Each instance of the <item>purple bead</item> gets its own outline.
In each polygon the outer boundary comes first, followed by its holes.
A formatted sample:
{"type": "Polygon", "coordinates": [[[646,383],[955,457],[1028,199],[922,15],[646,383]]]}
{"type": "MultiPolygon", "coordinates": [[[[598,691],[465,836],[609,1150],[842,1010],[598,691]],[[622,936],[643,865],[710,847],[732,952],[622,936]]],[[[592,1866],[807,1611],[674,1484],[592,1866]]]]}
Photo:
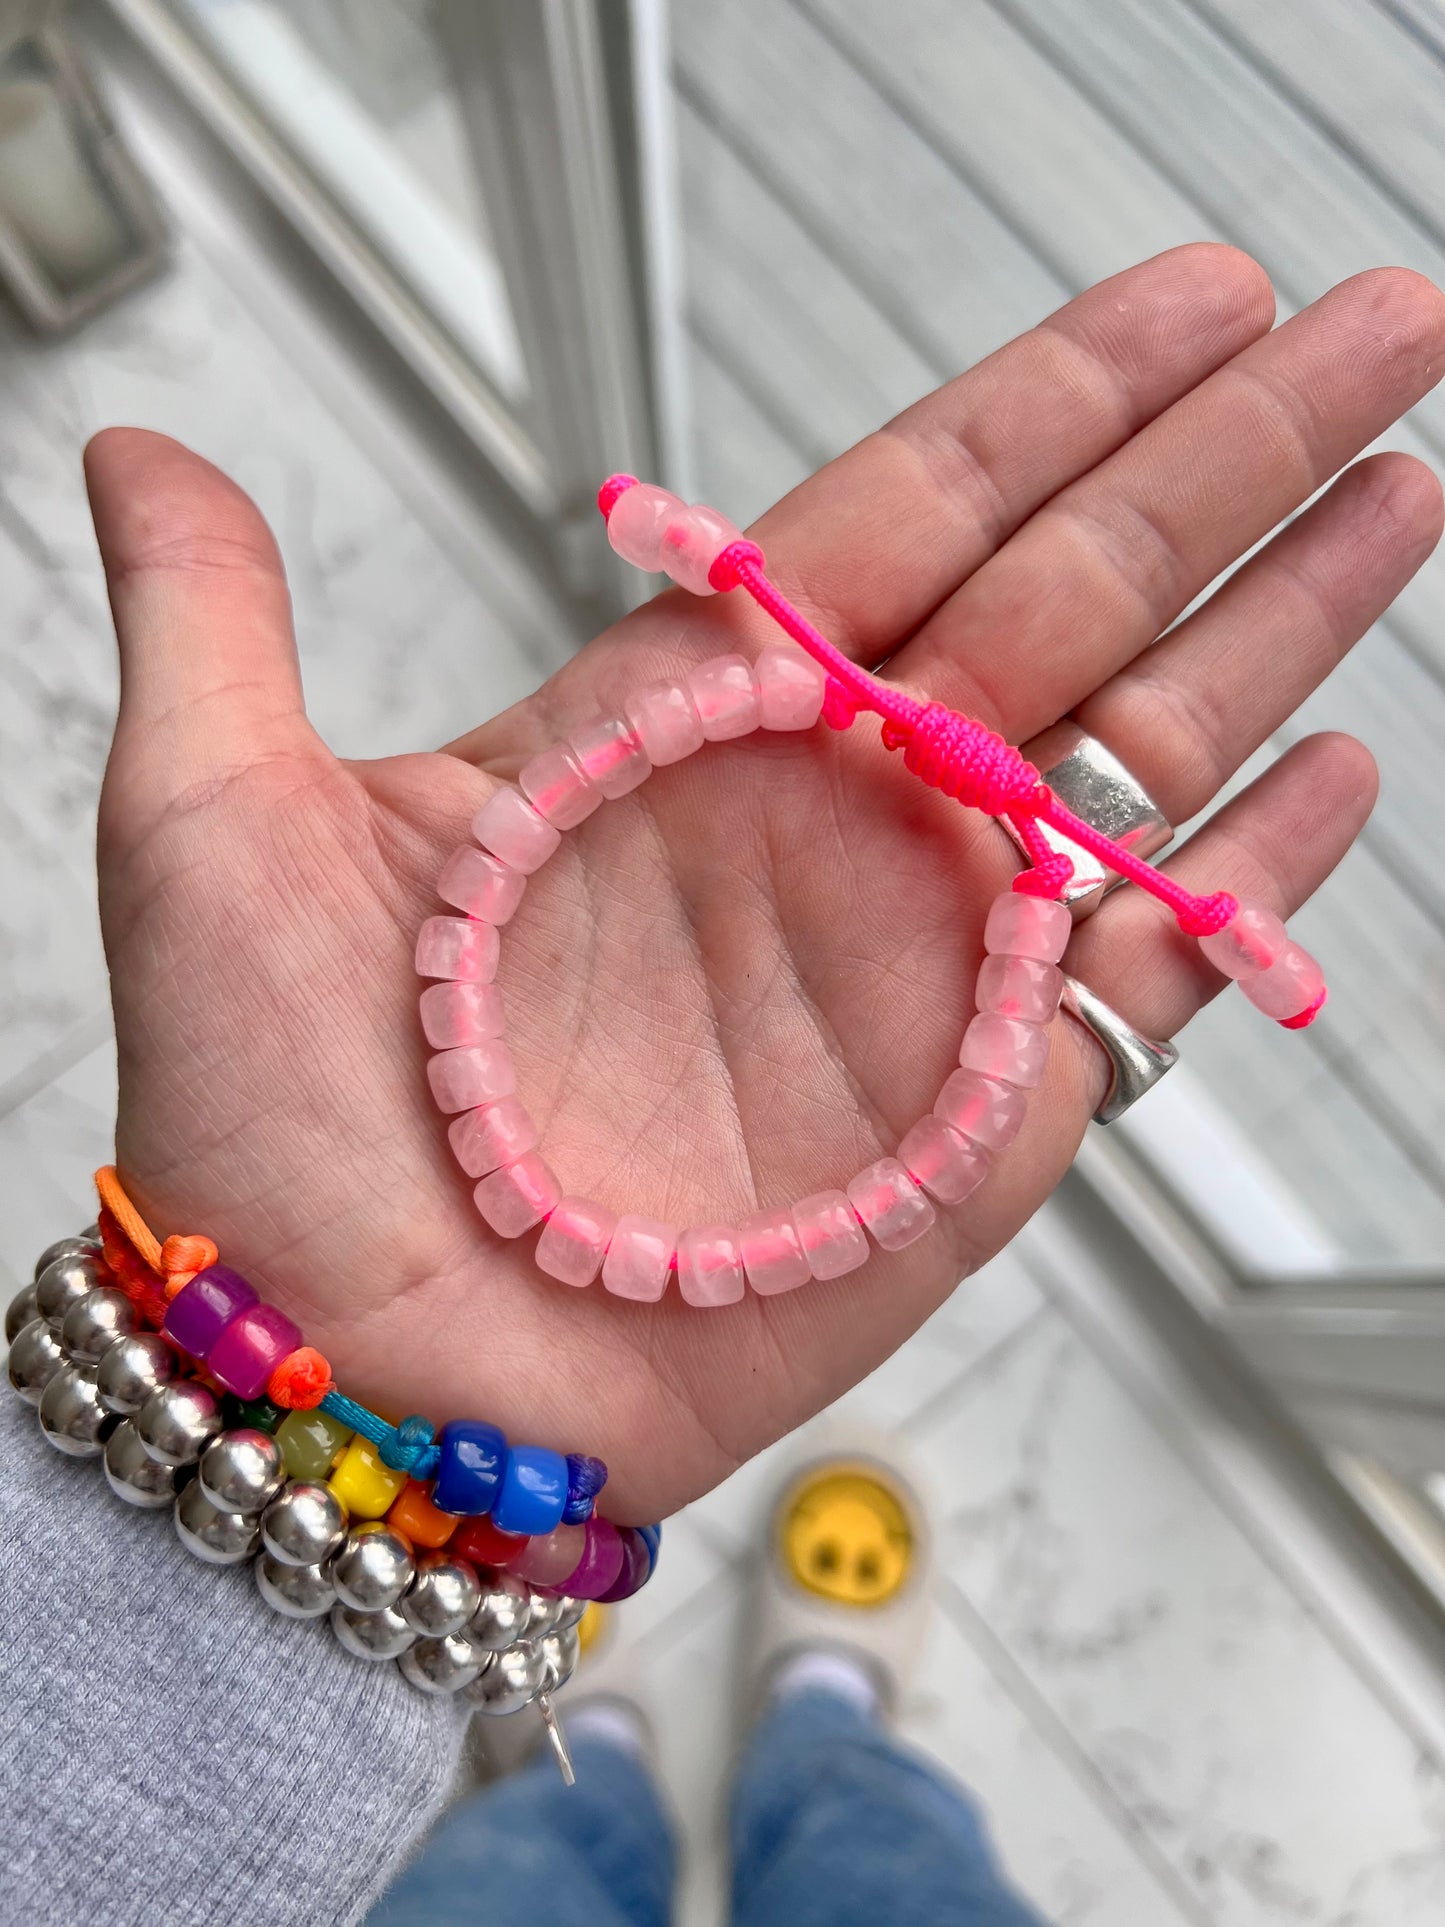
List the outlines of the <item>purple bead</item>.
{"type": "Polygon", "coordinates": [[[258,1294],[245,1278],[225,1265],[217,1264],[197,1274],[169,1303],[162,1326],[164,1335],[193,1358],[205,1361],[218,1338],[235,1317],[258,1303],[258,1294]]]}
{"type": "Polygon", "coordinates": [[[653,1560],[652,1554],[641,1533],[635,1528],[618,1528],[624,1554],[618,1577],[612,1586],[600,1596],[600,1603],[617,1603],[632,1596],[644,1586],[651,1575],[653,1560]]]}
{"type": "Polygon", "coordinates": [[[581,1560],[558,1590],[576,1598],[590,1600],[605,1597],[622,1577],[625,1561],[625,1543],[622,1533],[610,1522],[593,1516],[586,1523],[586,1542],[581,1560]]]}
{"type": "Polygon", "coordinates": [[[265,1393],[272,1372],[281,1361],[301,1346],[302,1332],[284,1313],[272,1306],[257,1304],[231,1321],[213,1345],[206,1362],[212,1375],[228,1390],[244,1400],[258,1399],[265,1393]]]}

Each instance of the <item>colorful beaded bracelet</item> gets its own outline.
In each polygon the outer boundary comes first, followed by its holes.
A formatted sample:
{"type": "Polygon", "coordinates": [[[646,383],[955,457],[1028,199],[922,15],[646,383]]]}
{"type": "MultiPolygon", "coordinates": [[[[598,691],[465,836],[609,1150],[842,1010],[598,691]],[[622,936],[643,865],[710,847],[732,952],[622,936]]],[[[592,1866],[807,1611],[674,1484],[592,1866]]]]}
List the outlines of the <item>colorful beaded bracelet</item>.
{"type": "Polygon", "coordinates": [[[1194,895],[1065,808],[1020,753],[987,728],[936,703],[922,703],[851,663],[785,599],[765,574],[763,553],[715,511],[619,474],[598,493],[612,546],[627,560],[700,595],[743,587],[792,639],[764,647],[754,662],[729,654],[635,691],[620,716],[599,716],[533,757],[475,815],[470,844],[447,860],[437,893],[464,917],[430,917],[418,935],[416,971],[435,980],[420,998],[431,1088],[480,1213],[495,1233],[511,1239],[542,1225],[534,1255],[540,1270],[573,1287],[601,1283],[619,1297],[655,1302],[675,1279],[690,1305],[722,1307],[753,1291],[766,1296],[849,1273],[869,1258],[868,1236],[889,1252],[920,1238],[936,1220],[935,1204],[958,1205],[974,1191],[1023,1124],[1027,1093],[1042,1077],[1064,982],[1058,966],[1072,929],[1071,914],[1057,899],[1074,866],[1042,836],[1045,823],[1166,903],[1211,961],[1263,1012],[1291,1029],[1312,1023],[1327,999],[1321,970],[1266,906],[1227,894],[1194,895]],[[883,740],[927,786],[1013,824],[1030,865],[988,911],[973,1020],[931,1113],[906,1132],[895,1156],[876,1161],[845,1186],[727,1224],[685,1230],[567,1193],[538,1149],[539,1130],[518,1099],[496,986],[501,929],[517,911],[528,879],[597,808],[710,742],[766,731],[849,727],[863,709],[883,717],[883,740]]]}

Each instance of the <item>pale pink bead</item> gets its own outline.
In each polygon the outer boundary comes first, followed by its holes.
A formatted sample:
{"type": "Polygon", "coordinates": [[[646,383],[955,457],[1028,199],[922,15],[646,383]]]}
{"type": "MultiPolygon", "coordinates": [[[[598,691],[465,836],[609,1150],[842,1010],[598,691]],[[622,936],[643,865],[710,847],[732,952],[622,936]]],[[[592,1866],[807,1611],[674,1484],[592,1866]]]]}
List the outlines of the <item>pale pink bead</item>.
{"type": "Polygon", "coordinates": [[[504,925],[515,912],[522,898],[526,879],[521,873],[483,850],[468,845],[454,853],[444,867],[438,880],[437,891],[444,901],[466,912],[469,916],[494,925],[504,925]]]}
{"type": "Polygon", "coordinates": [[[631,564],[649,573],[656,573],[662,568],[661,547],[663,534],[668,524],[685,506],[675,494],[654,484],[639,483],[624,490],[615,502],[607,519],[607,537],[615,552],[631,564]]]}
{"type": "Polygon", "coordinates": [[[494,926],[478,920],[437,916],[426,919],[419,932],[416,951],[416,970],[420,976],[488,984],[495,977],[500,953],[499,934],[494,926]]]}
{"type": "Polygon", "coordinates": [[[673,1226],[638,1215],[625,1215],[617,1220],[602,1268],[602,1281],[606,1289],[621,1297],[647,1302],[660,1300],[666,1291],[672,1261],[677,1245],[677,1232],[673,1226]]]}
{"type": "Polygon", "coordinates": [[[567,742],[584,773],[609,800],[616,800],[636,788],[651,774],[652,764],[640,740],[629,724],[620,717],[602,716],[572,732],[567,742]]]}
{"type": "Polygon", "coordinates": [[[677,1273],[681,1294],[688,1303],[697,1307],[713,1307],[735,1302],[745,1295],[745,1275],[736,1231],[729,1227],[713,1226],[683,1231],[677,1243],[677,1273]]]}
{"type": "Polygon", "coordinates": [[[773,1295],[793,1289],[809,1281],[812,1274],[790,1211],[786,1209],[754,1214],[739,1225],[739,1247],[749,1284],[759,1295],[773,1295]]]}
{"type": "Polygon", "coordinates": [[[441,1050],[477,1043],[500,1035],[504,1027],[500,994],[494,985],[462,982],[447,982],[431,985],[420,997],[420,1009],[424,1034],[431,1047],[441,1050]]]}
{"type": "Polygon", "coordinates": [[[822,668],[799,648],[790,644],[769,644],[760,651],[755,667],[760,694],[760,716],[762,729],[778,731],[795,731],[810,728],[821,715],[827,679],[822,668]]]}
{"type": "Polygon", "coordinates": [[[1073,928],[1069,911],[1060,903],[1008,890],[997,897],[990,908],[985,929],[985,948],[988,953],[1022,956],[1056,964],[1062,956],[1073,928]]]}
{"type": "Polygon", "coordinates": [[[1219,932],[1198,939],[1200,949],[1207,959],[1226,976],[1237,979],[1268,970],[1282,954],[1290,940],[1281,919],[1264,904],[1255,900],[1241,899],[1235,917],[1219,932]]]}
{"type": "Polygon", "coordinates": [[[711,741],[728,740],[750,733],[759,727],[761,714],[759,690],[752,666],[742,656],[722,656],[705,662],[688,673],[688,687],[701,722],[705,738],[711,741]]]}
{"type": "Polygon", "coordinates": [[[597,1278],[617,1221],[615,1214],[589,1199],[572,1196],[562,1198],[550,1215],[537,1244],[535,1256],[538,1267],[552,1277],[575,1287],[588,1286],[597,1278]]]}
{"type": "Polygon", "coordinates": [[[515,1067],[507,1046],[499,1040],[493,1039],[469,1046],[444,1051],[428,1059],[427,1073],[436,1103],[443,1112],[458,1112],[488,1103],[496,1099],[511,1096],[515,1089],[515,1067]]]}
{"type": "Polygon", "coordinates": [[[478,843],[509,867],[525,875],[535,872],[556,851],[561,839],[560,831],[544,819],[516,789],[503,785],[473,817],[471,831],[478,843]]]}
{"type": "Polygon", "coordinates": [[[847,1195],[858,1217],[883,1250],[899,1250],[923,1235],[937,1221],[934,1207],[897,1158],[883,1158],[857,1175],[847,1186],[847,1195]]]}
{"type": "Polygon", "coordinates": [[[866,1237],[849,1200],[843,1192],[834,1190],[812,1195],[793,1206],[793,1222],[813,1278],[823,1281],[841,1276],[866,1262],[869,1254],[866,1237]]]}
{"type": "Polygon", "coordinates": [[[555,1175],[538,1152],[529,1151],[513,1162],[500,1168],[481,1179],[473,1193],[477,1209],[495,1232],[502,1237],[517,1237],[547,1216],[559,1202],[560,1188],[555,1175]]]}
{"type": "Polygon", "coordinates": [[[681,760],[701,747],[704,740],[703,726],[690,695],[682,682],[663,680],[646,685],[634,692],[626,704],[627,715],[654,767],[661,767],[681,760]]]}
{"type": "Polygon", "coordinates": [[[712,564],[723,550],[741,539],[741,532],[717,511],[704,504],[687,505],[669,517],[662,528],[660,539],[660,564],[672,580],[695,595],[709,595],[715,592],[708,578],[712,564]]]}
{"type": "Polygon", "coordinates": [[[1047,1061],[1050,1037],[1047,1028],[991,1013],[981,1013],[971,1021],[965,1032],[960,1053],[960,1066],[1003,1081],[1020,1089],[1031,1089],[1040,1081],[1047,1061]]]}
{"type": "Polygon", "coordinates": [[[990,1160],[986,1149],[961,1137],[940,1116],[930,1115],[916,1122],[899,1144],[897,1156],[913,1178],[940,1204],[951,1205],[961,1202],[975,1190],[987,1175],[990,1160]]]}
{"type": "Polygon", "coordinates": [[[508,1097],[467,1111],[453,1119],[447,1130],[453,1153],[465,1174],[475,1179],[515,1160],[538,1145],[539,1137],[537,1126],[527,1111],[515,1098],[508,1097]]]}
{"type": "Polygon", "coordinates": [[[567,744],[559,743],[542,750],[523,766],[518,777],[519,788],[537,813],[559,831],[569,830],[584,821],[603,801],[602,791],[587,775],[574,751],[567,744]]]}
{"type": "Polygon", "coordinates": [[[519,1555],[509,1560],[506,1571],[538,1588],[555,1589],[577,1569],[585,1550],[587,1537],[586,1527],[581,1524],[561,1524],[548,1534],[531,1536],[519,1555]]]}
{"type": "Polygon", "coordinates": [[[1063,988],[1063,974],[1057,965],[1021,956],[1002,954],[986,957],[979,973],[976,990],[977,1010],[1040,1025],[1050,1022],[1058,1010],[1063,988]]]}
{"type": "Polygon", "coordinates": [[[1021,1092],[1007,1084],[984,1076],[973,1070],[959,1069],[946,1080],[933,1107],[934,1113],[964,1138],[991,1151],[1003,1149],[1017,1136],[1026,1112],[1026,1100],[1021,1092]]]}
{"type": "Polygon", "coordinates": [[[1295,942],[1289,941],[1272,966],[1258,974],[1240,979],[1240,989],[1248,1000],[1265,1015],[1280,1021],[1288,1021],[1320,1006],[1325,994],[1325,981],[1320,967],[1313,957],[1295,942]]]}

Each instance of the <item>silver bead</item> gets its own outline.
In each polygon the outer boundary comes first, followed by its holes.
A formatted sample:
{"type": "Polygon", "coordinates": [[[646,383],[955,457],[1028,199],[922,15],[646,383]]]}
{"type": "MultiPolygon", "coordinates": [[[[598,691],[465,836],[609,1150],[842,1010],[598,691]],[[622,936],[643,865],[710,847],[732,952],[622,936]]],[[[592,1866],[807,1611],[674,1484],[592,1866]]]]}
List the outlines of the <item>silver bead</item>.
{"type": "Polygon", "coordinates": [[[55,1331],[59,1331],[69,1310],[90,1292],[110,1284],[110,1276],[94,1253],[87,1250],[77,1254],[63,1255],[47,1265],[36,1280],[37,1309],[55,1331]]]}
{"type": "Polygon", "coordinates": [[[529,1589],[529,1614],[525,1634],[528,1639],[537,1640],[561,1629],[572,1602],[568,1597],[534,1589],[529,1589]]]}
{"type": "Polygon", "coordinates": [[[283,1616],[300,1619],[317,1617],[330,1610],[336,1599],[335,1590],[325,1569],[319,1565],[294,1565],[281,1562],[264,1549],[254,1565],[257,1587],[266,1603],[283,1616]]]}
{"type": "Polygon", "coordinates": [[[243,1427],[223,1431],[206,1446],[198,1465],[198,1484],[208,1500],[220,1510],[259,1514],[279,1490],[285,1474],[280,1449],[270,1434],[255,1428],[243,1427]]]}
{"type": "Polygon", "coordinates": [[[431,1640],[444,1639],[466,1627],[481,1603],[482,1588],[472,1565],[439,1550],[425,1555],[417,1564],[415,1579],[399,1603],[404,1617],[418,1633],[431,1640]]]}
{"type": "Polygon", "coordinates": [[[45,1270],[53,1263],[60,1259],[84,1256],[95,1256],[99,1250],[98,1229],[95,1236],[86,1233],[62,1239],[47,1247],[36,1261],[33,1272],[33,1280],[37,1282],[45,1270]]]}
{"type": "Polygon", "coordinates": [[[476,1680],[494,1661],[494,1655],[463,1633],[457,1632],[445,1636],[422,1638],[401,1656],[398,1663],[403,1676],[418,1690],[431,1695],[447,1695],[458,1692],[476,1680]]]}
{"type": "Polygon", "coordinates": [[[306,1481],[292,1481],[285,1485],[264,1511],[261,1522],[262,1538],[267,1551],[282,1564],[298,1566],[323,1564],[341,1544],[346,1528],[346,1513],[327,1485],[306,1481]]]}
{"type": "Polygon", "coordinates": [[[66,1366],[49,1379],[39,1400],[39,1419],[41,1428],[49,1442],[65,1455],[76,1457],[97,1457],[102,1449],[102,1431],[110,1418],[99,1398],[93,1371],[82,1366],[66,1366]]]}
{"type": "Polygon", "coordinates": [[[563,1595],[558,1597],[558,1609],[555,1615],[554,1631],[563,1632],[579,1626],[588,1609],[589,1601],[563,1595]]]}
{"type": "Polygon", "coordinates": [[[24,1326],[39,1316],[34,1283],[23,1288],[8,1304],[5,1321],[5,1335],[7,1343],[12,1342],[24,1326]]]}
{"type": "Polygon", "coordinates": [[[547,1666],[540,1649],[528,1644],[518,1644],[496,1654],[492,1662],[465,1690],[465,1697],[477,1712],[491,1716],[512,1714],[531,1704],[546,1688],[547,1666]]]}
{"type": "Polygon", "coordinates": [[[146,1449],[161,1462],[176,1465],[195,1464],[208,1443],[220,1432],[222,1424],[221,1406],[217,1395],[208,1387],[192,1379],[179,1378],[156,1389],[144,1400],[133,1420],[146,1449]]]}
{"type": "Polygon", "coordinates": [[[338,1599],[331,1609],[330,1622],[334,1635],[343,1648],[357,1657],[369,1661],[383,1661],[398,1658],[416,1642],[417,1636],[394,1606],[375,1611],[363,1611],[349,1606],[338,1599]]]}
{"type": "Polygon", "coordinates": [[[136,1332],[138,1321],[135,1307],[125,1294],[112,1287],[98,1287],[74,1303],[66,1313],[61,1329],[61,1340],[72,1362],[95,1367],[114,1339],[136,1332]]]}
{"type": "Polygon", "coordinates": [[[124,1418],[109,1436],[104,1447],[104,1474],[113,1492],[126,1503],[144,1509],[160,1510],[170,1506],[176,1495],[176,1468],[159,1463],[148,1453],[130,1420],[124,1418]]]}
{"type": "Polygon", "coordinates": [[[127,1417],[134,1417],[152,1392],[174,1380],[179,1374],[179,1362],[173,1347],[157,1333],[137,1332],[114,1339],[102,1355],[96,1367],[97,1386],[102,1400],[109,1410],[127,1417]]]}
{"type": "Polygon", "coordinates": [[[549,1634],[538,1642],[546,1669],[546,1691],[554,1691],[566,1684],[576,1670],[580,1654],[580,1641],[575,1629],[570,1628],[549,1634]]]}
{"type": "Polygon", "coordinates": [[[43,1318],[36,1317],[23,1327],[11,1343],[7,1360],[8,1376],[13,1387],[27,1403],[38,1406],[46,1386],[66,1365],[65,1355],[59,1339],[43,1318]]]}
{"type": "Polygon", "coordinates": [[[510,1647],[527,1633],[530,1616],[528,1588],[521,1582],[502,1573],[489,1583],[483,1593],[469,1626],[470,1633],[486,1650],[501,1651],[510,1647]]]}
{"type": "Polygon", "coordinates": [[[197,1480],[192,1479],[182,1490],[175,1502],[174,1520],[177,1533],[182,1542],[193,1555],[210,1564],[225,1565],[239,1564],[251,1555],[260,1537],[256,1517],[217,1508],[204,1495],[197,1480]]]}
{"type": "Polygon", "coordinates": [[[361,1612],[375,1612],[397,1605],[415,1574],[415,1563],[410,1541],[383,1520],[365,1520],[352,1527],[331,1562],[330,1575],[340,1602],[361,1612]]]}

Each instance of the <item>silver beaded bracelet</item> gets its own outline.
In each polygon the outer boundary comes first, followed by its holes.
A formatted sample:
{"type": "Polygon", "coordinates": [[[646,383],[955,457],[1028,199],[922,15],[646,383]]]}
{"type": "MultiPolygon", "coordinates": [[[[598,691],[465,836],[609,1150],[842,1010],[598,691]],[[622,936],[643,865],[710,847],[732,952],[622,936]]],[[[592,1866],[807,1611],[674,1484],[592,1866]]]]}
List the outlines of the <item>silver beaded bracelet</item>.
{"type": "Polygon", "coordinates": [[[328,1616],[332,1634],[349,1655],[371,1663],[394,1662],[411,1687],[431,1695],[456,1695],[476,1713],[498,1717],[535,1705],[566,1784],[575,1780],[569,1749],[552,1697],[576,1669],[584,1601],[540,1591],[505,1573],[482,1577],[470,1562],[437,1549],[417,1557],[409,1540],[382,1519],[349,1524],[346,1511],[328,1483],[289,1477],[276,1439],[257,1426],[224,1427],[221,1398],[188,1370],[191,1362],[157,1332],[134,1330],[131,1301],[109,1283],[95,1226],[47,1248],[36,1263],[33,1282],[12,1299],[6,1315],[9,1379],[21,1398],[38,1409],[39,1428],[53,1447],[71,1458],[101,1458],[106,1481],[119,1500],[143,1510],[171,1509],[178,1537],[192,1555],[214,1566],[253,1564],[257,1588],[271,1609],[291,1620],[328,1616]]]}

